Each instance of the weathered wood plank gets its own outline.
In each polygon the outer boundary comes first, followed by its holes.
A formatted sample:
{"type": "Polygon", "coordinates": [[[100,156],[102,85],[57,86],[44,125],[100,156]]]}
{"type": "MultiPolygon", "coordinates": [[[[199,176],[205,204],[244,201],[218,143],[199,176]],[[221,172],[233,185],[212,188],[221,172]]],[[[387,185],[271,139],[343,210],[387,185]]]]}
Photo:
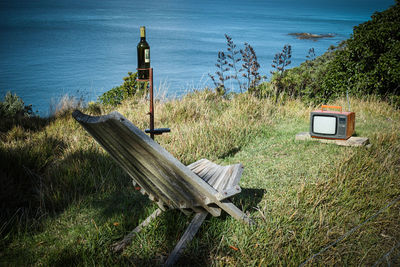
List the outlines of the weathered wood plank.
{"type": "Polygon", "coordinates": [[[365,146],[369,144],[369,139],[365,137],[357,137],[353,136],[346,140],[323,139],[321,138],[312,138],[309,133],[310,132],[302,132],[298,134],[296,134],[295,140],[300,141],[314,141],[324,143],[331,143],[342,146],[347,146],[356,147],[365,146]]]}
{"type": "Polygon", "coordinates": [[[212,183],[213,188],[214,188],[219,191],[222,189],[223,189],[223,184],[224,180],[226,180],[228,172],[229,172],[229,167],[227,166],[225,167],[223,167],[222,170],[221,174],[217,177],[216,178],[213,184],[212,183]]]}
{"type": "MultiPolygon", "coordinates": [[[[170,206],[174,208],[180,207],[179,202],[187,202],[190,207],[189,203],[194,201],[190,194],[185,195],[185,191],[178,191],[174,188],[173,181],[169,181],[169,176],[163,174],[163,171],[169,174],[170,170],[165,170],[161,168],[157,168],[154,164],[151,164],[157,160],[153,158],[149,155],[146,155],[146,150],[142,147],[133,142],[129,142],[129,143],[125,145],[125,149],[130,150],[131,154],[126,155],[127,158],[131,159],[130,162],[134,162],[134,167],[137,167],[142,173],[138,179],[145,180],[151,180],[154,185],[152,186],[151,190],[160,190],[168,199],[163,201],[170,206]],[[138,159],[138,155],[142,156],[142,159],[138,159]],[[153,179],[148,179],[148,177],[153,177],[153,179]],[[132,157],[132,155],[137,157],[132,157]]],[[[124,138],[121,140],[129,140],[129,136],[122,134],[125,132],[122,130],[117,133],[124,138]]],[[[112,128],[116,129],[116,126],[112,128]]]]}
{"type": "Polygon", "coordinates": [[[240,221],[250,225],[254,225],[255,223],[254,221],[241,210],[235,206],[232,202],[226,199],[225,200],[219,201],[218,200],[216,204],[219,206],[229,214],[236,219],[240,221]]]}
{"type": "MultiPolygon", "coordinates": [[[[155,191],[154,195],[160,196],[164,203],[165,203],[172,208],[179,208],[180,204],[173,200],[178,199],[187,203],[191,201],[186,198],[182,198],[182,194],[186,191],[176,191],[168,181],[165,181],[168,176],[160,177],[156,170],[154,173],[151,166],[146,165],[146,160],[153,161],[152,159],[140,160],[136,160],[136,158],[132,158],[132,154],[139,154],[145,155],[145,149],[139,146],[130,145],[134,142],[129,142],[128,144],[124,144],[121,140],[128,141],[130,137],[126,135],[124,131],[118,130],[118,124],[110,127],[107,125],[101,125],[101,128],[105,136],[109,136],[116,132],[119,136],[112,136],[115,140],[113,144],[109,144],[105,140],[106,145],[111,149],[115,147],[113,153],[109,153],[117,157],[117,163],[126,163],[129,173],[137,177],[136,179],[145,191],[150,193],[155,191]],[[163,186],[155,184],[156,182],[163,183],[163,186]],[[153,175],[153,179],[148,179],[146,178],[153,175]]],[[[189,203],[187,206],[191,206],[189,203]]]]}
{"type": "Polygon", "coordinates": [[[230,185],[229,183],[228,188],[236,187],[238,185],[243,172],[243,165],[239,163],[240,164],[235,164],[235,168],[233,173],[232,175],[234,178],[230,180],[230,185]]]}
{"type": "Polygon", "coordinates": [[[222,200],[230,197],[241,192],[241,189],[238,185],[244,167],[240,164],[236,164],[228,166],[221,166],[214,163],[210,161],[202,159],[200,162],[196,162],[189,165],[188,166],[192,171],[218,191],[217,198],[218,200],[222,200]],[[209,170],[205,173],[200,171],[205,169],[209,170]]]}
{"type": "Polygon", "coordinates": [[[164,266],[170,266],[174,265],[176,261],[179,257],[182,251],[193,238],[199,229],[205,219],[207,215],[208,214],[204,212],[202,213],[197,213],[192,220],[190,224],[170,255],[167,260],[164,264],[164,266]]]}
{"type": "MultiPolygon", "coordinates": [[[[182,194],[186,194],[190,199],[180,198],[181,201],[189,202],[188,206],[194,205],[190,203],[196,203],[195,196],[189,189],[190,185],[186,183],[179,176],[174,169],[170,166],[161,161],[157,156],[153,154],[148,152],[148,150],[143,148],[142,140],[134,140],[137,148],[139,151],[135,156],[138,162],[134,164],[141,166],[141,170],[146,174],[141,177],[143,179],[148,179],[148,177],[152,177],[153,183],[156,183],[156,187],[160,189],[163,193],[167,195],[169,199],[173,202],[178,196],[182,196],[182,194]],[[186,190],[182,189],[186,188],[186,190]]],[[[180,206],[176,203],[175,203],[174,207],[176,208],[180,206]]],[[[196,197],[201,200],[199,196],[196,197]]],[[[125,131],[127,130],[123,129],[125,131]]]]}
{"type": "Polygon", "coordinates": [[[201,165],[202,162],[207,160],[203,158],[204,159],[197,160],[199,161],[194,162],[187,166],[187,167],[191,169],[195,169],[197,166],[201,165]]]}
{"type": "Polygon", "coordinates": [[[132,242],[132,239],[135,234],[140,232],[143,228],[150,224],[150,222],[160,215],[162,212],[162,210],[158,209],[157,209],[139,225],[131,232],[127,235],[121,241],[117,242],[112,245],[112,248],[114,252],[119,252],[121,251],[132,242]]]}
{"type": "Polygon", "coordinates": [[[228,189],[224,189],[224,190],[218,193],[217,198],[220,201],[233,196],[241,192],[241,188],[239,186],[235,186],[228,189]]]}
{"type": "Polygon", "coordinates": [[[215,184],[218,179],[222,174],[224,172],[225,168],[224,166],[218,166],[216,169],[215,173],[214,174],[208,181],[208,182],[214,189],[215,184]]]}
{"type": "MultiPolygon", "coordinates": [[[[120,151],[118,151],[124,148],[120,147],[118,143],[112,144],[110,144],[109,140],[107,140],[104,136],[107,136],[106,132],[102,137],[101,133],[103,133],[104,129],[97,130],[98,126],[94,124],[95,125],[83,125],[88,132],[92,134],[92,135],[104,148],[125,171],[133,178],[135,178],[137,171],[135,167],[135,166],[130,165],[132,164],[122,156],[120,156],[120,151]]],[[[141,181],[140,185],[143,189],[143,187],[147,189],[147,192],[151,192],[150,188],[146,183],[151,181],[141,181]]]]}

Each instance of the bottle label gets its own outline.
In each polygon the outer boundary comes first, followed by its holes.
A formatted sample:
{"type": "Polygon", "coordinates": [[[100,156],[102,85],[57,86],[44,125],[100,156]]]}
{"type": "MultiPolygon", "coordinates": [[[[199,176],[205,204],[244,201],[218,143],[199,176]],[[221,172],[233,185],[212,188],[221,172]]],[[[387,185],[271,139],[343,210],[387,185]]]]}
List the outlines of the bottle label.
{"type": "Polygon", "coordinates": [[[150,49],[145,49],[144,52],[145,63],[150,63],[150,49]]]}

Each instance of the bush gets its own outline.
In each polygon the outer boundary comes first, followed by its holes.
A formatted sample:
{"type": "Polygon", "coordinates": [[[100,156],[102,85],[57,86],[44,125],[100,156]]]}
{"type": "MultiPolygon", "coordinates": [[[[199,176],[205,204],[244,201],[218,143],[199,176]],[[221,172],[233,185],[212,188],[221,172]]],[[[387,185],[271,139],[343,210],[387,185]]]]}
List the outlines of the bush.
{"type": "Polygon", "coordinates": [[[2,102],[0,102],[0,117],[3,118],[12,118],[19,117],[30,116],[33,114],[31,105],[25,106],[23,100],[18,96],[15,94],[10,93],[12,92],[7,92],[2,102]]]}
{"type": "MultiPolygon", "coordinates": [[[[284,76],[281,78],[280,83],[287,95],[294,97],[300,97],[304,101],[308,103],[318,103],[316,104],[327,102],[328,100],[340,95],[340,92],[335,91],[325,83],[323,82],[326,77],[329,68],[329,64],[335,56],[335,49],[341,49],[339,48],[332,47],[324,54],[316,59],[304,61],[300,66],[287,70],[284,76]]],[[[271,78],[271,83],[274,84],[279,77],[276,72],[271,78]]],[[[336,81],[331,79],[331,81],[336,82],[336,81]]]]}
{"type": "Polygon", "coordinates": [[[133,96],[140,92],[140,96],[146,94],[148,91],[143,88],[147,88],[148,82],[143,83],[143,82],[140,83],[136,81],[137,77],[137,72],[133,73],[128,71],[128,76],[123,78],[124,82],[121,86],[117,86],[106,92],[101,95],[98,99],[100,103],[107,105],[116,106],[120,104],[123,100],[133,96]]]}
{"type": "Polygon", "coordinates": [[[400,7],[398,2],[396,5],[383,12],[378,12],[373,15],[371,20],[359,25],[355,27],[353,35],[346,43],[346,48],[342,50],[338,51],[336,58],[331,63],[330,73],[339,72],[339,77],[348,82],[346,85],[350,87],[353,92],[359,95],[368,94],[376,94],[381,96],[392,95],[400,95],[399,87],[400,83],[400,7]]]}
{"type": "Polygon", "coordinates": [[[271,79],[272,84],[279,82],[288,94],[293,97],[300,97],[307,102],[323,103],[345,95],[347,90],[353,96],[378,95],[396,105],[400,105],[400,8],[399,1],[397,4],[385,11],[375,13],[371,20],[354,27],[353,36],[336,47],[332,47],[323,55],[315,59],[311,58],[298,67],[288,70],[285,76],[280,80],[275,75],[271,79]]]}

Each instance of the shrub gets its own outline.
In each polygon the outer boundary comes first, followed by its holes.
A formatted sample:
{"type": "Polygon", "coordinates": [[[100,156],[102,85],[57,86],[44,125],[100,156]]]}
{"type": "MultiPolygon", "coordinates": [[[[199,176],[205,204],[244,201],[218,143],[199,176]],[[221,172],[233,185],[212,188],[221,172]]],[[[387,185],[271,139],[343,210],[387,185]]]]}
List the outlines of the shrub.
{"type": "Polygon", "coordinates": [[[147,90],[144,89],[147,88],[148,82],[137,82],[137,72],[133,73],[128,71],[128,76],[123,78],[124,82],[121,86],[114,87],[110,90],[102,94],[98,99],[100,103],[107,105],[116,106],[120,104],[123,100],[138,94],[143,95],[147,93],[147,90]]]}
{"type": "MultiPolygon", "coordinates": [[[[331,47],[326,53],[321,56],[314,59],[311,51],[307,61],[303,62],[300,66],[286,70],[285,74],[279,81],[280,85],[290,97],[299,97],[307,103],[314,103],[318,104],[326,102],[331,99],[341,94],[339,92],[335,91],[327,84],[322,82],[326,77],[329,67],[329,63],[333,58],[335,53],[334,50],[340,48],[331,47]]],[[[271,84],[277,84],[280,77],[278,72],[275,72],[271,79],[271,84]]],[[[336,82],[333,79],[332,82],[336,82]]]]}
{"type": "Polygon", "coordinates": [[[396,105],[400,105],[400,6],[398,1],[396,5],[383,12],[377,12],[373,15],[371,20],[354,27],[353,36],[336,47],[332,47],[323,55],[315,59],[312,52],[309,52],[309,59],[298,67],[288,70],[283,78],[279,81],[279,76],[273,78],[271,82],[278,82],[291,96],[300,96],[307,102],[327,102],[338,97],[345,96],[347,89],[352,96],[378,95],[396,105]]]}
{"type": "Polygon", "coordinates": [[[5,118],[12,118],[19,117],[30,116],[33,114],[31,105],[25,106],[23,101],[20,97],[15,94],[10,93],[12,92],[7,92],[2,102],[0,102],[0,117],[5,118]]]}
{"type": "Polygon", "coordinates": [[[331,70],[329,74],[337,70],[341,75],[342,80],[347,81],[347,84],[355,94],[361,95],[366,94],[375,94],[383,96],[389,95],[400,95],[399,86],[400,82],[400,5],[399,3],[383,12],[377,12],[373,15],[371,20],[361,24],[354,28],[353,36],[346,41],[346,49],[338,51],[336,58],[331,64],[331,70]]]}

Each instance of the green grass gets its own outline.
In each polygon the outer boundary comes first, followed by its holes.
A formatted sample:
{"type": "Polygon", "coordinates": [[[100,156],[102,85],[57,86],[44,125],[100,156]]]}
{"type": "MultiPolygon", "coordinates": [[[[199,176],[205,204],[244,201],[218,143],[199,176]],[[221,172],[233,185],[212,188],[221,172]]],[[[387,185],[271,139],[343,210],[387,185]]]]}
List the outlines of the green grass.
{"type": "MultiPolygon", "coordinates": [[[[242,266],[299,265],[312,255],[367,219],[400,194],[400,112],[384,102],[373,99],[361,100],[352,98],[352,108],[356,113],[356,134],[371,138],[371,148],[351,148],[312,142],[300,142],[293,140],[296,133],[308,130],[308,116],[313,107],[305,107],[300,101],[291,100],[283,105],[276,105],[268,99],[260,100],[244,94],[229,100],[218,98],[211,92],[196,92],[179,100],[156,103],[156,127],[171,127],[171,133],[156,138],[166,149],[186,164],[204,157],[221,164],[242,163],[245,167],[241,181],[242,193],[233,198],[233,202],[252,216],[258,225],[250,227],[242,224],[224,213],[219,217],[208,217],[179,260],[178,265],[237,265],[242,266]]],[[[110,247],[154,211],[157,207],[133,188],[130,179],[75,121],[66,112],[57,118],[41,124],[41,128],[16,126],[1,133],[0,158],[1,189],[0,264],[16,266],[27,265],[158,265],[163,263],[191,220],[178,211],[168,211],[155,220],[133,239],[133,243],[121,254],[112,254],[110,247]]],[[[398,202],[351,235],[313,260],[311,265],[372,265],[400,241],[400,203],[398,202]]],[[[140,99],[125,102],[117,109],[142,129],[147,127],[147,103],[140,99]]],[[[395,258],[400,252],[397,247],[388,259],[394,264],[399,263],[395,258]]],[[[345,105],[343,99],[333,104],[345,105]]],[[[110,111],[103,107],[103,113],[110,111]]]]}

